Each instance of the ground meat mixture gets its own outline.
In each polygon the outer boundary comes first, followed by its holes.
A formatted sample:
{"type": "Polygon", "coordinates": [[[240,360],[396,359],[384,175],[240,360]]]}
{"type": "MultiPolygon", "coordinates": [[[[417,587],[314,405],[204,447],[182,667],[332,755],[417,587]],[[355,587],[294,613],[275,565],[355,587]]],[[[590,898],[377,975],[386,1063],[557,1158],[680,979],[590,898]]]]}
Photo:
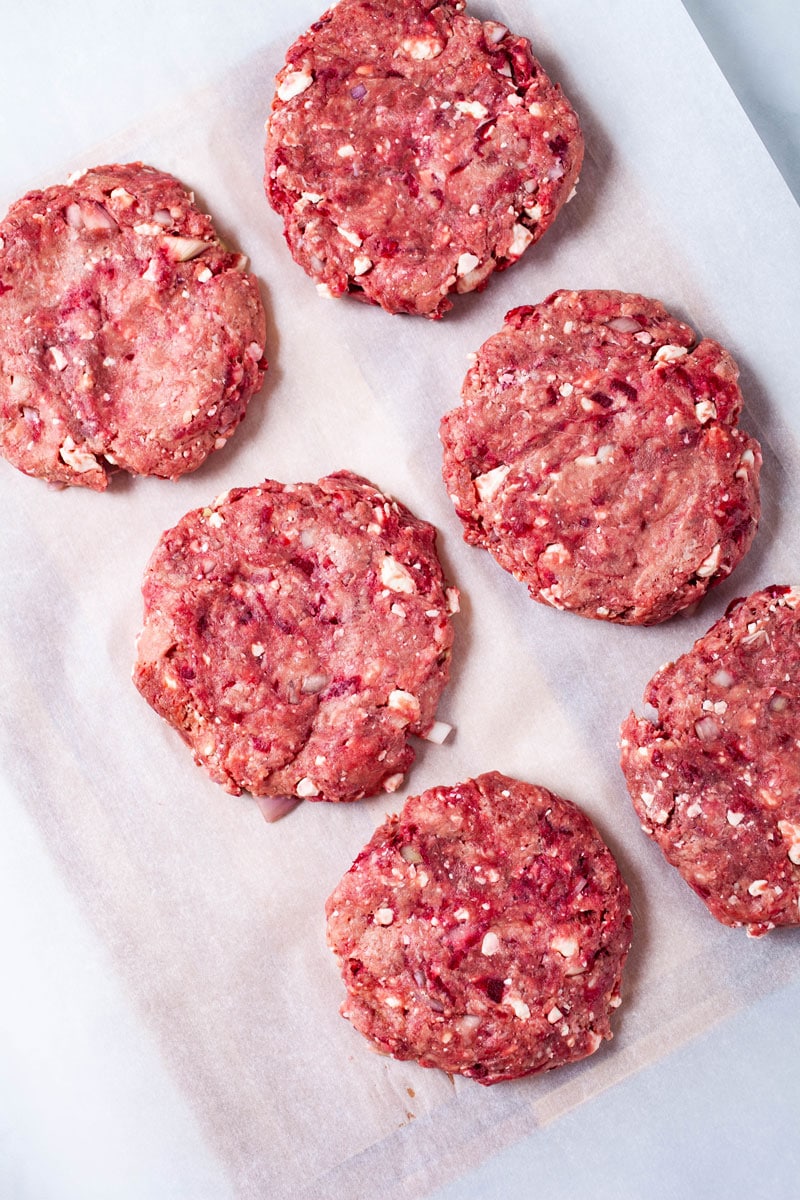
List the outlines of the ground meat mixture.
{"type": "Polygon", "coordinates": [[[736,426],[742,403],[736,364],[717,342],[696,339],[692,329],[671,317],[658,301],[611,291],[560,292],[537,305],[509,311],[503,329],[482,345],[464,382],[461,407],[447,414],[441,424],[445,482],[470,543],[487,548],[504,568],[527,585],[533,599],[589,617],[630,624],[657,624],[694,602],[736,566],[754,538],[759,512],[760,447],[736,426]]]}
{"type": "Polygon", "coordinates": [[[198,467],[211,451],[224,445],[245,413],[248,400],[260,385],[264,373],[265,317],[255,277],[246,272],[246,257],[225,250],[208,218],[196,208],[193,197],[175,178],[140,163],[97,167],[73,177],[68,184],[30,193],[13,205],[0,227],[0,453],[24,473],[58,483],[105,490],[112,470],[175,478],[198,467]]]}
{"type": "Polygon", "coordinates": [[[800,588],[775,586],[732,603],[724,617],[679,660],[661,669],[649,684],[644,699],[658,711],[652,721],[629,715],[622,727],[622,766],[635,807],[645,830],[721,923],[744,927],[755,937],[777,925],[800,925],[800,598],[800,588]]]}
{"type": "Polygon", "coordinates": [[[272,207],[284,218],[286,239],[293,255],[327,297],[350,293],[387,310],[439,317],[451,307],[449,294],[482,288],[493,271],[507,268],[549,227],[575,186],[583,157],[583,141],[575,112],[532,55],[529,42],[495,21],[482,22],[465,14],[463,0],[341,0],[289,49],[277,86],[267,130],[265,187],[272,207]]]}
{"type": "Polygon", "coordinates": [[[144,585],[145,618],[133,680],[153,707],[181,733],[212,778],[234,794],[244,789],[258,796],[344,801],[399,787],[414,757],[407,735],[429,733],[448,673],[457,593],[445,587],[435,548],[435,530],[360,477],[343,471],[312,484],[284,485],[270,480],[255,488],[231,490],[206,508],[192,511],[162,537],[148,565],[144,585]]]}
{"type": "Polygon", "coordinates": [[[376,832],[327,902],[328,941],[340,961],[347,994],[341,1013],[382,1052],[491,1084],[548,1069],[586,1057],[612,1036],[609,1013],[620,1004],[620,980],[631,937],[630,897],[612,856],[588,818],[572,804],[543,789],[493,772],[456,786],[434,788],[408,801],[399,816],[391,816],[376,832]]]}

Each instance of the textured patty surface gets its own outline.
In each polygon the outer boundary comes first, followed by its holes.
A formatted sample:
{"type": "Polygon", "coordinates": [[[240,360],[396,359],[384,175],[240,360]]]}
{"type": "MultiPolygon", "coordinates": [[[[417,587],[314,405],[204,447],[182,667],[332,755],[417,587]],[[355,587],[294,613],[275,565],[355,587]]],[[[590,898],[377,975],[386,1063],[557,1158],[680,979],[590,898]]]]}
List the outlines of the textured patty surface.
{"type": "Polygon", "coordinates": [[[270,204],[283,217],[289,250],[327,296],[351,293],[391,311],[439,316],[452,306],[448,294],[481,288],[493,271],[509,266],[548,228],[575,185],[583,156],[583,139],[573,109],[532,56],[529,43],[495,21],[482,22],[463,13],[463,3],[432,0],[341,0],[290,48],[280,74],[267,131],[265,184],[270,204]]]}
{"type": "Polygon", "coordinates": [[[312,484],[284,485],[271,480],[251,489],[234,489],[206,508],[191,512],[161,538],[148,566],[144,584],[145,619],[133,681],[152,706],[181,733],[212,778],[234,793],[340,801],[397,789],[414,756],[406,737],[429,731],[448,673],[452,638],[451,611],[457,607],[457,593],[445,587],[435,550],[435,530],[361,478],[343,471],[312,484]]]}
{"type": "Polygon", "coordinates": [[[443,418],[444,479],[470,543],[487,548],[504,568],[527,585],[533,599],[589,617],[634,624],[659,623],[695,601],[735,567],[752,542],[759,514],[758,478],[761,460],[759,444],[736,427],[742,404],[736,364],[717,342],[701,340],[655,301],[614,291],[559,292],[537,305],[511,310],[501,331],[482,345],[464,383],[461,405],[443,418]]]}
{"type": "Polygon", "coordinates": [[[717,918],[726,925],[745,926],[751,935],[761,935],[777,925],[800,924],[800,587],[773,587],[734,602],[723,617],[686,654],[657,673],[646,690],[645,700],[658,711],[653,721],[630,714],[622,726],[622,766],[635,808],[645,830],[717,918]]]}
{"type": "Polygon", "coordinates": [[[612,856],[588,818],[572,804],[543,789],[493,772],[456,786],[434,788],[408,801],[399,816],[390,817],[377,831],[327,901],[328,941],[339,959],[347,992],[341,1013],[382,1052],[471,1077],[488,1084],[549,1069],[591,1055],[611,1035],[610,1012],[620,1004],[620,977],[632,934],[628,891],[612,856]]]}
{"type": "Polygon", "coordinates": [[[198,467],[213,449],[223,446],[241,419],[264,374],[265,317],[255,277],[246,272],[246,257],[224,249],[208,217],[198,210],[191,195],[175,178],[140,163],[96,167],[62,185],[30,193],[13,205],[0,227],[0,453],[24,473],[58,483],[105,489],[112,469],[175,478],[198,467]]]}

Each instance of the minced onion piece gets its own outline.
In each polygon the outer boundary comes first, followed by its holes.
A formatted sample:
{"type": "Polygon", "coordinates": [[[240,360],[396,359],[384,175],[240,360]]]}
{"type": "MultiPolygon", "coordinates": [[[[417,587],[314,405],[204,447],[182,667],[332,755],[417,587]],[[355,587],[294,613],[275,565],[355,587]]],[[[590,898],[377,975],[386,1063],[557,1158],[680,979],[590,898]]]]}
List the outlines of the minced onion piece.
{"type": "Polygon", "coordinates": [[[625,316],[621,316],[613,319],[608,322],[608,326],[619,332],[629,332],[633,333],[641,331],[641,324],[631,317],[625,316]]]}
{"type": "Polygon", "coordinates": [[[254,797],[267,823],[275,823],[292,811],[302,802],[297,796],[282,795],[280,796],[262,796],[254,797]]]}
{"type": "Polygon", "coordinates": [[[165,235],[162,241],[176,261],[189,261],[195,258],[214,244],[199,239],[165,235]]]}
{"type": "Polygon", "coordinates": [[[422,735],[424,739],[434,744],[439,745],[443,744],[447,739],[453,730],[453,726],[443,721],[434,721],[429,730],[422,735]]]}

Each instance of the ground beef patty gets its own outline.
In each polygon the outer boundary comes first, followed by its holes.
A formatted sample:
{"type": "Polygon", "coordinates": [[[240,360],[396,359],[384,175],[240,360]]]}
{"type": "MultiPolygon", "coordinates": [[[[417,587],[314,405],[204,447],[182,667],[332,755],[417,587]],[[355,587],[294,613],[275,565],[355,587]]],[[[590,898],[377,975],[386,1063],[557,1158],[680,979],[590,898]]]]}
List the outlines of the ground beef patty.
{"type": "Polygon", "coordinates": [[[111,469],[175,478],[198,467],[212,450],[223,446],[243,416],[250,396],[260,386],[264,370],[265,318],[256,280],[245,271],[247,258],[224,249],[209,218],[196,209],[193,197],[175,178],[139,163],[97,167],[72,178],[68,184],[30,193],[13,205],[0,227],[0,452],[20,471],[55,482],[105,490],[111,469]]]}
{"type": "Polygon", "coordinates": [[[449,292],[469,292],[484,285],[491,272],[510,266],[548,228],[575,185],[583,157],[583,142],[575,112],[532,56],[529,43],[495,21],[482,22],[463,13],[463,0],[385,0],[341,0],[289,49],[277,86],[267,130],[265,186],[271,206],[284,218],[286,239],[294,257],[328,297],[351,293],[388,310],[438,317],[450,308],[449,292]]]}
{"type": "Polygon", "coordinates": [[[718,920],[760,936],[777,925],[800,924],[800,743],[797,736],[800,695],[800,588],[772,587],[732,604],[724,617],[679,660],[661,669],[649,684],[644,699],[658,710],[653,721],[630,715],[622,726],[622,766],[633,801],[644,828],[718,920]]]}
{"type": "Polygon", "coordinates": [[[398,788],[415,755],[406,737],[429,732],[449,670],[452,610],[457,607],[457,593],[446,590],[435,550],[435,530],[359,477],[343,471],[312,484],[284,485],[270,480],[255,488],[231,490],[207,508],[191,512],[162,537],[148,565],[144,585],[145,619],[133,681],[151,705],[179,731],[212,778],[234,793],[343,801],[398,788]]]}
{"type": "Polygon", "coordinates": [[[659,623],[700,598],[712,583],[728,575],[750,546],[759,516],[758,479],[761,460],[759,444],[735,427],[742,403],[736,365],[724,349],[671,317],[658,302],[615,291],[556,292],[541,304],[511,311],[502,330],[483,344],[464,382],[462,406],[446,415],[441,424],[445,482],[471,543],[488,548],[500,565],[527,584],[533,599],[586,616],[631,624],[659,623]]]}
{"type": "Polygon", "coordinates": [[[456,786],[434,788],[408,801],[399,816],[390,817],[376,832],[327,902],[328,942],[339,959],[348,995],[340,1011],[382,1052],[474,1078],[485,1085],[545,1070],[591,1055],[611,1033],[609,1012],[620,1004],[620,977],[632,935],[628,891],[612,856],[588,818],[573,805],[543,789],[493,772],[456,786]]]}

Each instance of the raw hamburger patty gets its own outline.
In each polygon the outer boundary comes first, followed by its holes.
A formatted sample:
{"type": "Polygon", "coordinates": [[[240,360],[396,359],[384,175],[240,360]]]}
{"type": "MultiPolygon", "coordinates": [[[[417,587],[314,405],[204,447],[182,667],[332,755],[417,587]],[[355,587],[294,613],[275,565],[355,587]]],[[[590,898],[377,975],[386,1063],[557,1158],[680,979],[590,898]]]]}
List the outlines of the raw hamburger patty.
{"type": "Polygon", "coordinates": [[[246,257],[225,251],[208,217],[197,210],[193,197],[175,178],[139,163],[96,167],[62,185],[30,193],[13,205],[0,227],[0,452],[20,471],[55,482],[105,490],[112,469],[176,478],[198,467],[213,449],[223,446],[243,416],[250,396],[260,386],[264,369],[265,317],[255,277],[246,273],[246,257]]]}
{"type": "Polygon", "coordinates": [[[339,959],[348,994],[341,1013],[382,1052],[477,1079],[485,1085],[549,1069],[593,1053],[611,1033],[609,1012],[620,1004],[620,977],[632,935],[628,891],[612,856],[588,818],[573,805],[545,790],[492,772],[451,788],[434,788],[408,801],[399,816],[390,817],[376,832],[327,902],[328,942],[339,959]]]}
{"type": "Polygon", "coordinates": [[[384,0],[341,0],[289,49],[277,86],[267,130],[265,187],[272,207],[284,218],[286,239],[294,257],[327,296],[351,293],[388,310],[438,317],[450,308],[449,292],[469,292],[484,285],[489,275],[510,265],[547,229],[575,186],[583,157],[583,142],[575,112],[532,56],[529,43],[494,21],[482,22],[463,13],[463,0],[384,0]]]}
{"type": "Polygon", "coordinates": [[[658,710],[653,721],[630,715],[622,726],[622,765],[633,802],[645,830],[719,921],[759,936],[777,925],[800,924],[800,743],[797,736],[800,695],[800,588],[772,587],[732,604],[723,618],[678,661],[661,669],[647,687],[644,700],[658,710]]]}
{"type": "Polygon", "coordinates": [[[659,623],[700,598],[712,583],[728,575],[749,548],[759,516],[758,477],[761,461],[759,444],[735,427],[742,405],[736,365],[724,349],[671,317],[657,301],[610,291],[560,292],[537,305],[509,311],[504,328],[482,345],[464,383],[461,407],[447,414],[441,424],[445,483],[465,528],[465,540],[488,549],[502,566],[527,585],[533,599],[590,617],[631,624],[659,623]]]}
{"type": "Polygon", "coordinates": [[[192,511],[162,537],[148,565],[144,585],[145,619],[133,681],[152,706],[181,733],[211,777],[233,793],[344,801],[399,787],[415,755],[406,741],[408,734],[425,734],[432,725],[438,700],[448,677],[452,633],[449,615],[457,606],[457,592],[446,592],[435,548],[435,530],[359,477],[343,471],[312,484],[284,485],[270,480],[255,488],[231,490],[205,509],[192,511]]]}

